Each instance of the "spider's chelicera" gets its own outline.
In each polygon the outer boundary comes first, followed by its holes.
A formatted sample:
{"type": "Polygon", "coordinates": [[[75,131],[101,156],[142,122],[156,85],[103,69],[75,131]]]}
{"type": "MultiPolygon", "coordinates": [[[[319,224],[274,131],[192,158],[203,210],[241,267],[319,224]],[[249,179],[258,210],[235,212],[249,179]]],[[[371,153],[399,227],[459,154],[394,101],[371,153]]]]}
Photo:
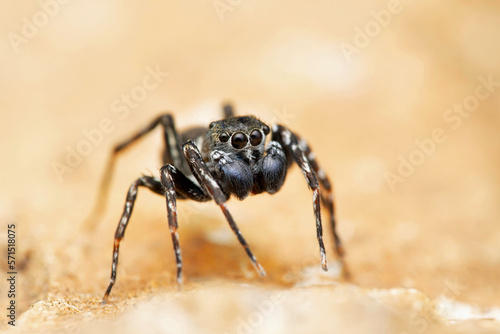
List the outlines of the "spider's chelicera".
{"type": "Polygon", "coordinates": [[[133,209],[139,187],[145,187],[166,198],[168,221],[174,248],[177,267],[177,283],[182,285],[182,261],[177,230],[176,199],[188,199],[200,202],[213,200],[221,209],[230,227],[243,247],[256,270],[261,276],[265,276],[265,270],[259,263],[246,242],[227,208],[226,203],[232,195],[242,200],[251,194],[259,194],[265,192],[273,194],[280,190],[285,180],[288,168],[295,162],[301,170],[313,194],[313,205],[322,266],[323,270],[327,271],[327,261],[323,238],[320,208],[321,202],[327,208],[333,233],[336,253],[341,260],[344,252],[335,227],[334,207],[331,184],[324,170],[320,168],[306,141],[282,125],[273,125],[272,129],[254,116],[235,116],[231,105],[225,105],[224,110],[224,119],[210,123],[209,127],[198,127],[189,129],[183,132],[177,132],[172,116],[168,113],[159,117],[137,134],[114,148],[111,161],[121,151],[160,125],[163,129],[165,145],[163,156],[164,166],[160,169],[159,177],[143,176],[134,181],[129,189],[124,210],[115,234],[110,283],[105,293],[103,303],[107,300],[115,282],[120,242],[123,237],[133,209]]]}

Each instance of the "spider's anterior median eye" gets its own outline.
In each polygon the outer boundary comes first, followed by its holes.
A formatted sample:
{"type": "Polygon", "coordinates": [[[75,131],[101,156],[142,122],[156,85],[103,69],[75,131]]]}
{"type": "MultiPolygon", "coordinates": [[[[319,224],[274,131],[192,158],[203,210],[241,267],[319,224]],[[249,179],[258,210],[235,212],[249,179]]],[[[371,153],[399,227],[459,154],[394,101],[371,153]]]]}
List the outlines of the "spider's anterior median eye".
{"type": "Polygon", "coordinates": [[[224,132],[219,135],[219,140],[222,142],[227,142],[229,139],[229,135],[226,133],[224,132]]]}
{"type": "Polygon", "coordinates": [[[250,141],[253,146],[256,146],[260,144],[263,138],[262,133],[258,130],[253,130],[250,135],[250,141]]]}
{"type": "Polygon", "coordinates": [[[239,149],[240,149],[246,146],[248,142],[248,138],[247,137],[244,133],[240,132],[236,133],[232,136],[232,138],[231,143],[234,148],[239,149]]]}

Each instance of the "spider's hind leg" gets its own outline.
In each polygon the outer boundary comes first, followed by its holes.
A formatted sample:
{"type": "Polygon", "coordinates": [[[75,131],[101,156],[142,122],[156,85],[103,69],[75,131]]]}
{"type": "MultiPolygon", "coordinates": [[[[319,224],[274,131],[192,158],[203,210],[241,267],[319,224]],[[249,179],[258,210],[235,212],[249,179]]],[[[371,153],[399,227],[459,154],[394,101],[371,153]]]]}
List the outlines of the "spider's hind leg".
{"type": "Polygon", "coordinates": [[[225,119],[228,118],[235,116],[234,108],[233,107],[231,103],[225,102],[222,107],[223,111],[223,114],[225,119]]]}
{"type": "Polygon", "coordinates": [[[104,211],[107,203],[109,188],[112,178],[116,160],[118,155],[126,149],[160,125],[163,127],[165,146],[165,150],[163,156],[165,163],[171,163],[189,173],[189,169],[185,160],[182,155],[180,140],[180,136],[176,130],[175,123],[171,114],[163,114],[156,118],[149,124],[127,139],[115,146],[112,151],[106,166],[94,207],[83,226],[88,230],[92,230],[104,211]]]}

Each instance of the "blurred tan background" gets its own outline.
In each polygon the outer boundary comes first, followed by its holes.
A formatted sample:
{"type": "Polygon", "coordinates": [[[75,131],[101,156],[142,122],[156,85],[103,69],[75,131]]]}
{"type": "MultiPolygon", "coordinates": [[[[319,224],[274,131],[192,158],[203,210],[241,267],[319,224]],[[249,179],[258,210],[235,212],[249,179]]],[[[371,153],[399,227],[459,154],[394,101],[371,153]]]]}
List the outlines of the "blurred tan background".
{"type": "MultiPolygon", "coordinates": [[[[126,318],[129,302],[163,293],[177,296],[195,320],[204,312],[189,302],[209,308],[225,300],[239,307],[240,283],[248,284],[262,293],[276,289],[292,293],[296,287],[322,287],[313,306],[286,314],[311,330],[317,327],[306,319],[321,319],[322,297],[345,287],[371,289],[416,288],[426,301],[450,299],[486,313],[500,305],[499,153],[500,97],[500,5],[493,1],[359,1],[352,3],[319,0],[313,4],[282,1],[207,1],[147,3],[114,1],[1,1],[0,132],[2,165],[0,201],[3,236],[8,223],[16,222],[18,231],[18,316],[39,300],[47,306],[34,308],[21,324],[38,328],[48,318],[62,321],[86,314],[103,318],[115,313],[126,318]],[[344,240],[354,285],[339,285],[328,224],[324,223],[331,273],[321,275],[310,194],[298,168],[291,169],[282,192],[273,196],[264,195],[228,205],[248,242],[268,272],[267,278],[258,278],[216,206],[180,202],[179,223],[187,292],[196,292],[192,300],[174,291],[174,257],[167,225],[164,198],[141,190],[121,251],[118,281],[112,293],[117,308],[96,306],[109,281],[113,237],[129,184],[143,173],[157,175],[163,144],[158,130],[119,158],[107,211],[91,233],[83,233],[82,226],[93,205],[106,161],[113,146],[167,109],[174,114],[179,128],[207,123],[220,117],[220,102],[233,100],[238,114],[255,114],[268,123],[282,122],[307,139],[335,185],[340,235],[344,240]],[[81,159],[66,160],[70,151],[85,152],[81,159]],[[215,295],[199,296],[208,288],[215,295]],[[90,145],[86,133],[95,134],[90,145]],[[427,146],[427,155],[417,143],[427,146]]],[[[376,323],[378,308],[348,299],[353,318],[338,316],[333,323],[356,333],[351,324],[368,312],[367,328],[380,327],[382,332],[417,331],[422,328],[403,317],[390,328],[376,323]]],[[[221,322],[220,331],[235,332],[239,323],[221,322]]],[[[6,306],[6,293],[2,292],[0,299],[6,306]]],[[[438,327],[447,321],[435,320],[438,327]]]]}

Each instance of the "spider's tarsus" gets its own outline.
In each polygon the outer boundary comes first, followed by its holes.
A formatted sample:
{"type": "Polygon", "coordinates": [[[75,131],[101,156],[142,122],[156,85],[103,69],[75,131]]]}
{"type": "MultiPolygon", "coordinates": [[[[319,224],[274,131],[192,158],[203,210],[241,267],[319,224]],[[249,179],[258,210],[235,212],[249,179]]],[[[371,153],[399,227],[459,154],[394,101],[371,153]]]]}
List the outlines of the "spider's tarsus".
{"type": "Polygon", "coordinates": [[[110,289],[108,287],[108,289],[103,297],[103,298],[100,304],[103,305],[107,304],[109,296],[110,289]]]}
{"type": "Polygon", "coordinates": [[[183,283],[182,272],[178,272],[176,280],[177,284],[178,291],[181,291],[183,288],[183,283]]]}
{"type": "Polygon", "coordinates": [[[321,262],[322,270],[326,272],[327,270],[328,272],[328,262],[326,256],[326,254],[321,254],[321,262]]]}
{"type": "Polygon", "coordinates": [[[101,305],[103,305],[107,303],[111,290],[115,282],[113,279],[112,279],[105,293],[101,302],[101,305]]]}
{"type": "Polygon", "coordinates": [[[266,276],[266,272],[265,270],[260,263],[256,262],[254,266],[256,270],[259,274],[259,276],[263,277],[266,276]]]}

